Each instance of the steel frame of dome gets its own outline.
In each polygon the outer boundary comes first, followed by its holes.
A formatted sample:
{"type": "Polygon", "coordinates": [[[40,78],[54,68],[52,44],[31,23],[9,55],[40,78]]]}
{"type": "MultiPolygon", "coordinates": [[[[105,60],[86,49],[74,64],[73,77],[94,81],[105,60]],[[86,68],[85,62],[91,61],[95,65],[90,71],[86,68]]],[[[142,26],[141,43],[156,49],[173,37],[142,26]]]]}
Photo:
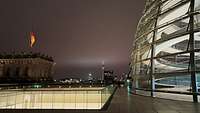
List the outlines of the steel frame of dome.
{"type": "Polygon", "coordinates": [[[200,0],[146,0],[144,14],[141,18],[137,27],[135,38],[134,45],[131,55],[131,63],[133,83],[133,91],[137,92],[138,90],[142,90],[150,93],[153,97],[155,92],[178,93],[193,95],[193,102],[198,102],[198,95],[199,95],[197,83],[197,75],[200,74],[200,11],[200,0]],[[164,78],[168,77],[179,76],[179,75],[190,76],[191,91],[179,92],[181,91],[157,90],[155,81],[164,78]]]}

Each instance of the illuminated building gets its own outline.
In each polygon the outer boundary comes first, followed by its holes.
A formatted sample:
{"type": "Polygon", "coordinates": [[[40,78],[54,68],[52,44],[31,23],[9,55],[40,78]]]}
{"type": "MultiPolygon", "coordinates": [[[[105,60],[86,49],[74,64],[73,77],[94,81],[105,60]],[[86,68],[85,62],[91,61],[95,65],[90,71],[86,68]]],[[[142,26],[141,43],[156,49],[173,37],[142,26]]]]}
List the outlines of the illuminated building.
{"type": "Polygon", "coordinates": [[[51,74],[52,76],[53,70],[54,62],[52,58],[36,53],[31,53],[29,54],[23,53],[21,54],[6,54],[0,55],[0,82],[3,83],[11,83],[34,82],[51,81],[52,79],[51,74]]]}
{"type": "Polygon", "coordinates": [[[144,14],[140,20],[137,27],[137,31],[135,37],[134,47],[131,56],[132,60],[131,64],[133,71],[132,75],[133,79],[133,84],[134,92],[141,94],[154,96],[155,97],[179,99],[179,97],[184,97],[184,94],[188,94],[187,98],[196,102],[198,101],[198,91],[200,80],[200,27],[200,0],[146,0],[144,14]]]}
{"type": "Polygon", "coordinates": [[[108,86],[110,87],[103,87],[83,88],[37,88],[17,89],[8,89],[1,91],[0,96],[0,110],[3,109],[31,109],[29,110],[36,109],[102,109],[111,96],[114,90],[114,87],[108,86]]]}

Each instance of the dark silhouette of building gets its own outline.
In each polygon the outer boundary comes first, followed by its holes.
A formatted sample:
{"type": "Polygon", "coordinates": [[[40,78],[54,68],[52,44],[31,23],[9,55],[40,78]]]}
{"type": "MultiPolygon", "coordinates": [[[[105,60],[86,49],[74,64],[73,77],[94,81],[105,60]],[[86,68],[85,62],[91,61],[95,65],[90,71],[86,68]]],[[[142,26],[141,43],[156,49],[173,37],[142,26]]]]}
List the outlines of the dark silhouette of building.
{"type": "Polygon", "coordinates": [[[113,70],[104,70],[104,78],[105,84],[113,84],[114,80],[114,74],[113,70]]]}
{"type": "Polygon", "coordinates": [[[53,70],[54,62],[52,58],[41,54],[39,53],[26,53],[14,54],[16,53],[9,54],[5,54],[5,53],[0,55],[0,83],[22,83],[27,82],[25,83],[34,82],[38,82],[51,81],[52,79],[51,74],[52,76],[53,70]]]}

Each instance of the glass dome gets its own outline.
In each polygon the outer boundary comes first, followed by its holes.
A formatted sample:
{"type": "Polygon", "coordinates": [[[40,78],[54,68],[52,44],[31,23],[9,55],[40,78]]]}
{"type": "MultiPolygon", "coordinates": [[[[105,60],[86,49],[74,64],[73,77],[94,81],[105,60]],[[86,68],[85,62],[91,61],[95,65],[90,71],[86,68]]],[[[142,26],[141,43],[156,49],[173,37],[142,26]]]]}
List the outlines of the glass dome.
{"type": "Polygon", "coordinates": [[[134,45],[131,56],[132,75],[133,81],[133,90],[137,93],[148,95],[169,98],[165,95],[157,92],[167,93],[167,95],[173,94],[184,93],[189,94],[186,100],[191,101],[192,95],[192,91],[196,90],[198,95],[198,85],[200,82],[200,0],[146,0],[145,8],[142,16],[138,24],[137,29],[135,36],[134,45]],[[195,86],[197,89],[194,89],[195,86]]]}

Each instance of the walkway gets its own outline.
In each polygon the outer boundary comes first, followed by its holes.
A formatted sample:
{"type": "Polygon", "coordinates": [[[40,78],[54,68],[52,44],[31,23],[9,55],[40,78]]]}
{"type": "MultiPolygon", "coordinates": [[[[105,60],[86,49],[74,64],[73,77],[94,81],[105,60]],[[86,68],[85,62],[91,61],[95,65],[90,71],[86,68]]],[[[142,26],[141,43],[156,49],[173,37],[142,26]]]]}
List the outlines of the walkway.
{"type": "Polygon", "coordinates": [[[129,94],[127,92],[126,88],[118,88],[114,96],[113,95],[113,99],[110,104],[110,105],[107,110],[103,111],[93,110],[16,110],[2,111],[0,109],[0,113],[23,113],[21,112],[28,113],[200,113],[200,104],[197,104],[189,102],[177,101],[162,99],[147,97],[137,95],[129,94]]]}
{"type": "Polygon", "coordinates": [[[197,104],[190,102],[176,101],[164,99],[154,98],[142,96],[130,94],[128,94],[125,88],[120,88],[122,89],[118,89],[108,110],[109,111],[113,113],[200,113],[200,104],[197,104]]]}

